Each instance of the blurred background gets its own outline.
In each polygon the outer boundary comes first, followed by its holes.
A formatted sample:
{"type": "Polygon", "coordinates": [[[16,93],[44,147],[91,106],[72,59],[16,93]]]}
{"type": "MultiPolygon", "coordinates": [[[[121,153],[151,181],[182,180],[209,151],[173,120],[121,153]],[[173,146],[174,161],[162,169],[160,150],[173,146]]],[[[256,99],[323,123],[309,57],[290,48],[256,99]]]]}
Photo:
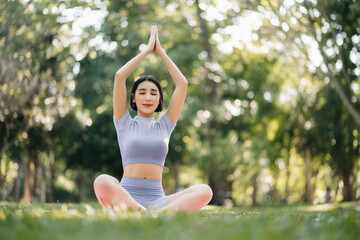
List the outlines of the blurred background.
{"type": "MultiPolygon", "coordinates": [[[[208,183],[214,191],[213,204],[230,206],[249,206],[360,200],[360,2],[355,0],[282,0],[278,1],[270,0],[182,0],[178,1],[162,0],[153,1],[91,0],[0,0],[0,187],[1,201],[30,202],[96,202],[92,182],[102,172],[120,179],[122,175],[122,163],[112,118],[112,91],[115,72],[142,49],[148,41],[150,25],[157,23],[162,46],[188,79],[189,89],[183,112],[172,135],[162,182],[168,194],[197,183],[208,183]]],[[[174,86],[165,66],[155,54],[150,54],[127,80],[128,92],[135,79],[144,74],[154,75],[164,88],[165,102],[169,102],[174,86]]]]}

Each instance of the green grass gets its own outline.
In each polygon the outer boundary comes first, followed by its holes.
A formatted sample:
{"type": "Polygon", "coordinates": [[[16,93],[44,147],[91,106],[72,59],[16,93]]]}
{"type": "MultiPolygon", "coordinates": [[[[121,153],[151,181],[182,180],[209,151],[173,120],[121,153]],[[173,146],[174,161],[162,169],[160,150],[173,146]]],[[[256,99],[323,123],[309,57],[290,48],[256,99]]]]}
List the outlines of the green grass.
{"type": "Polygon", "coordinates": [[[343,240],[360,239],[360,202],[351,203],[335,204],[313,206],[311,205],[253,208],[236,208],[228,209],[210,206],[205,209],[194,214],[179,213],[175,214],[168,213],[144,212],[104,211],[99,204],[37,204],[29,205],[10,203],[0,203],[0,240],[33,239],[41,240],[74,239],[95,240],[118,239],[139,239],[143,240],[160,239],[204,239],[208,240],[243,239],[314,239],[318,240],[339,239],[343,240]]]}

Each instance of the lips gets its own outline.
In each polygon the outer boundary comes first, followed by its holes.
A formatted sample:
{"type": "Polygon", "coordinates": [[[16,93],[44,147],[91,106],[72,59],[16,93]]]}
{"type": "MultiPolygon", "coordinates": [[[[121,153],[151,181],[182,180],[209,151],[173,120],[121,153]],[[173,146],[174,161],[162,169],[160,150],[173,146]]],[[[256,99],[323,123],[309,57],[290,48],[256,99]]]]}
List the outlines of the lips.
{"type": "Polygon", "coordinates": [[[151,107],[153,105],[151,104],[143,104],[143,106],[147,107],[151,107]]]}

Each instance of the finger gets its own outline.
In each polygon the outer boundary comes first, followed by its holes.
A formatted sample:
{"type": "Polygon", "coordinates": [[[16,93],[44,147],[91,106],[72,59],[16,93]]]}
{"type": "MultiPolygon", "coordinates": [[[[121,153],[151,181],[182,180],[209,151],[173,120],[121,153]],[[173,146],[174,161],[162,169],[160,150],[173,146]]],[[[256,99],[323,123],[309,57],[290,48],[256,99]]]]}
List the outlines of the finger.
{"type": "Polygon", "coordinates": [[[156,26],[154,25],[152,25],[151,30],[151,36],[154,37],[155,37],[156,30],[156,26]]]}
{"type": "Polygon", "coordinates": [[[156,38],[156,42],[161,42],[159,40],[159,36],[157,31],[156,38]]]}
{"type": "Polygon", "coordinates": [[[156,39],[158,32],[158,30],[156,26],[154,29],[154,30],[155,35],[154,35],[156,39]]]}
{"type": "Polygon", "coordinates": [[[151,34],[150,35],[151,37],[155,37],[155,30],[153,25],[151,28],[151,34]]]}

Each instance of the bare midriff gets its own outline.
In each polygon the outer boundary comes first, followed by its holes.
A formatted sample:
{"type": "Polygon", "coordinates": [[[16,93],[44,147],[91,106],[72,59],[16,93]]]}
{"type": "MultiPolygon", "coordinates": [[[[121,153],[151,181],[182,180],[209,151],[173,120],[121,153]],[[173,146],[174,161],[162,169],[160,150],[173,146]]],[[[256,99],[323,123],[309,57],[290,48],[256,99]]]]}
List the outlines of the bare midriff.
{"type": "Polygon", "coordinates": [[[161,180],[162,178],[163,167],[159,165],[151,163],[132,163],[134,164],[129,164],[124,167],[124,170],[123,177],[127,177],[138,178],[146,179],[161,180]]]}

